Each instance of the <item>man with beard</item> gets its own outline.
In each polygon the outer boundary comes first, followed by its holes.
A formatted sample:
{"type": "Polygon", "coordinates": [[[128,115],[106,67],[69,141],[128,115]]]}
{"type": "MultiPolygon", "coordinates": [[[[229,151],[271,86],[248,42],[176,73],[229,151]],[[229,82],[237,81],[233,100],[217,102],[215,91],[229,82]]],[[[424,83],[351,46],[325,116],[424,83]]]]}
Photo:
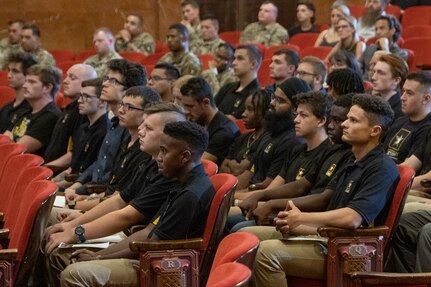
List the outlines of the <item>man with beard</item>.
{"type": "Polygon", "coordinates": [[[304,80],[310,87],[312,91],[320,91],[324,92],[323,84],[326,80],[326,67],[323,61],[316,57],[312,56],[307,56],[302,59],[297,69],[294,74],[297,78],[304,80]]]}
{"type": "Polygon", "coordinates": [[[377,18],[385,13],[384,11],[386,7],[388,0],[365,0],[365,14],[359,18],[358,25],[358,32],[359,36],[363,38],[365,43],[369,39],[375,36],[375,29],[374,25],[376,22],[377,18]]]}
{"type": "Polygon", "coordinates": [[[238,176],[238,183],[236,197],[248,190],[253,190],[266,188],[279,173],[285,160],[299,143],[295,135],[295,128],[293,120],[293,98],[296,94],[310,91],[309,87],[305,81],[295,78],[290,78],[278,86],[273,96],[271,103],[271,112],[266,115],[266,128],[269,133],[261,142],[256,153],[250,164],[248,169],[238,176]]]}
{"type": "Polygon", "coordinates": [[[209,84],[202,78],[194,77],[181,87],[182,101],[186,116],[189,121],[197,123],[207,128],[209,136],[209,142],[208,147],[201,158],[210,160],[216,163],[220,166],[227,154],[232,143],[239,132],[237,125],[225,115],[217,109],[209,84]]]}

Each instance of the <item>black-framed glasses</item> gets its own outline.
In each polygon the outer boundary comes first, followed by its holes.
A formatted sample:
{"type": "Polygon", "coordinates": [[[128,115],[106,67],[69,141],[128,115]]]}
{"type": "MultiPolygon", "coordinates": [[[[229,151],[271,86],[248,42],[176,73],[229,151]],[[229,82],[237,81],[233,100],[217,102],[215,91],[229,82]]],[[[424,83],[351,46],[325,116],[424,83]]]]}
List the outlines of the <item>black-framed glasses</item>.
{"type": "Polygon", "coordinates": [[[115,78],[107,76],[106,76],[104,77],[103,78],[103,82],[106,82],[106,80],[109,84],[118,86],[119,85],[124,86],[124,83],[121,82],[115,78]]]}
{"type": "Polygon", "coordinates": [[[171,78],[165,77],[155,76],[151,76],[147,79],[150,80],[152,80],[158,82],[156,81],[167,80],[172,80],[171,78]]]}
{"type": "Polygon", "coordinates": [[[121,103],[119,105],[120,109],[121,108],[126,112],[130,110],[140,111],[144,111],[144,109],[135,107],[129,104],[121,103]]]}
{"type": "Polygon", "coordinates": [[[308,75],[311,76],[316,76],[318,75],[314,73],[310,73],[303,71],[295,71],[294,74],[296,77],[303,77],[308,75]]]}
{"type": "Polygon", "coordinates": [[[79,97],[81,99],[85,102],[87,102],[90,100],[88,99],[95,98],[99,98],[98,96],[86,94],[85,93],[81,93],[79,97]]]}

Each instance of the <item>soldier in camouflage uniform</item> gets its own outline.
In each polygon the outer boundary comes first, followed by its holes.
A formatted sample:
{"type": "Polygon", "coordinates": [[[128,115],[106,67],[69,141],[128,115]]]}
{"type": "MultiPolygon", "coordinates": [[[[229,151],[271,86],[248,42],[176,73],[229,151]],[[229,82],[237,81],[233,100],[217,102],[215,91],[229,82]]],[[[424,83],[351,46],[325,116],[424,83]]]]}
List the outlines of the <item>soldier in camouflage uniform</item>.
{"type": "Polygon", "coordinates": [[[143,28],[143,18],[138,14],[129,14],[126,18],[124,25],[124,29],[119,32],[115,37],[115,47],[118,52],[125,51],[133,51],[140,52],[146,55],[154,54],[156,46],[154,39],[150,34],[146,32],[142,32],[143,28]]]}
{"type": "Polygon", "coordinates": [[[19,20],[12,20],[8,22],[8,37],[1,40],[0,43],[0,70],[7,70],[7,58],[10,53],[17,52],[20,50],[21,31],[25,21],[17,19],[19,20]]]}
{"type": "Polygon", "coordinates": [[[190,44],[190,49],[193,53],[197,55],[204,54],[211,54],[215,55],[217,49],[220,44],[225,42],[218,37],[219,24],[218,21],[214,16],[207,16],[202,19],[200,24],[201,28],[201,37],[196,42],[190,44]]]}
{"type": "Polygon", "coordinates": [[[31,53],[37,57],[38,65],[55,66],[55,61],[52,55],[47,51],[41,48],[40,47],[40,30],[36,25],[32,24],[26,24],[22,27],[21,36],[21,49],[25,52],[31,53]]]}
{"type": "Polygon", "coordinates": [[[200,11],[199,6],[197,2],[193,0],[183,0],[181,4],[182,7],[183,19],[181,22],[187,28],[189,32],[189,42],[191,46],[193,44],[201,38],[201,34],[200,17],[199,15],[200,11]]]}
{"type": "Polygon", "coordinates": [[[260,21],[249,24],[244,30],[241,34],[240,43],[258,43],[262,44],[266,46],[272,46],[281,45],[286,43],[288,38],[288,34],[286,29],[278,23],[276,22],[278,10],[276,6],[271,2],[267,1],[262,4],[259,11],[258,20],[260,21]]]}
{"type": "Polygon", "coordinates": [[[98,77],[102,78],[108,75],[108,64],[111,60],[115,59],[119,59],[123,58],[114,50],[114,38],[112,32],[107,28],[103,27],[98,29],[95,33],[93,38],[94,46],[97,54],[86,59],[84,63],[92,66],[96,71],[98,77]]]}
{"type": "Polygon", "coordinates": [[[229,83],[235,82],[239,80],[234,73],[232,67],[232,63],[234,59],[234,54],[235,50],[231,44],[227,43],[223,43],[219,45],[216,51],[213,66],[209,69],[202,72],[201,75],[209,84],[215,96],[217,94],[221,87],[229,83]]]}
{"type": "Polygon", "coordinates": [[[201,70],[200,61],[198,57],[194,54],[188,50],[188,30],[184,25],[180,24],[172,24],[169,28],[167,35],[167,44],[170,50],[170,52],[163,56],[157,63],[166,63],[174,65],[178,69],[182,75],[199,75],[201,70]]]}

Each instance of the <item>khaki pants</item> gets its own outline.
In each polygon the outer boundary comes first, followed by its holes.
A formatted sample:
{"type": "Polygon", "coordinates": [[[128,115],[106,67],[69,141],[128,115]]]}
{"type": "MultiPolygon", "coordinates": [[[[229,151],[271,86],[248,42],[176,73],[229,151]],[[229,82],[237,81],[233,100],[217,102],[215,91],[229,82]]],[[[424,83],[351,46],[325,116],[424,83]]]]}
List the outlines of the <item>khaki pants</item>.
{"type": "Polygon", "coordinates": [[[419,210],[431,210],[431,204],[427,203],[419,202],[422,200],[427,199],[431,199],[431,195],[429,193],[417,190],[410,190],[406,200],[406,203],[403,210],[403,214],[405,213],[418,211],[419,210]]]}

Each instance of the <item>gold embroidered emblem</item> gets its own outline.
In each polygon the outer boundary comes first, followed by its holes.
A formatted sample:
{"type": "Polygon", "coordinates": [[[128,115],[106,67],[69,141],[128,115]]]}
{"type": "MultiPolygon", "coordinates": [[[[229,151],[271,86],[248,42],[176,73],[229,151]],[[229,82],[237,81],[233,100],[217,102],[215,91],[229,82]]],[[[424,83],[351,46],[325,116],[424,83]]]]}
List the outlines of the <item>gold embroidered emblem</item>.
{"type": "Polygon", "coordinates": [[[264,150],[265,153],[269,153],[272,147],[272,143],[269,143],[264,150]]]}
{"type": "Polygon", "coordinates": [[[304,175],[305,174],[305,170],[304,168],[300,168],[297,173],[296,176],[295,180],[296,179],[297,180],[301,179],[304,175]]]}
{"type": "Polygon", "coordinates": [[[345,192],[348,193],[350,192],[353,182],[353,180],[350,180],[347,185],[345,189],[345,192]]]}
{"type": "Polygon", "coordinates": [[[330,175],[331,177],[336,168],[336,164],[335,163],[331,165],[326,172],[326,176],[330,177],[330,175]]]}

